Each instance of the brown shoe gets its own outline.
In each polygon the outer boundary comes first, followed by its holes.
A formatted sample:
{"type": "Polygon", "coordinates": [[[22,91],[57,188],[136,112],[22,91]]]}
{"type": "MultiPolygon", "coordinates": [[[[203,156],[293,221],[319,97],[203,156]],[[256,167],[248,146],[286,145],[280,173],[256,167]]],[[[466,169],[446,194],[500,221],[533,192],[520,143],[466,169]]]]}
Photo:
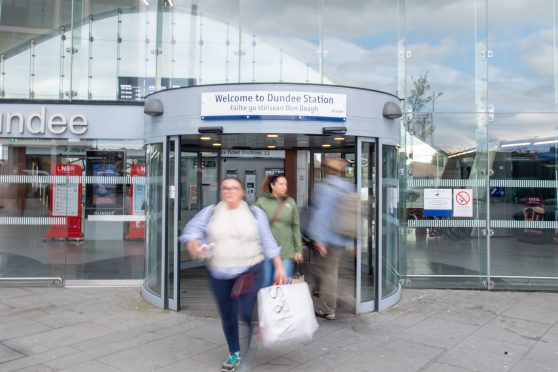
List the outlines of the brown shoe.
{"type": "Polygon", "coordinates": [[[315,314],[319,317],[323,318],[327,320],[335,320],[335,314],[333,313],[326,313],[320,310],[316,311],[315,314]]]}

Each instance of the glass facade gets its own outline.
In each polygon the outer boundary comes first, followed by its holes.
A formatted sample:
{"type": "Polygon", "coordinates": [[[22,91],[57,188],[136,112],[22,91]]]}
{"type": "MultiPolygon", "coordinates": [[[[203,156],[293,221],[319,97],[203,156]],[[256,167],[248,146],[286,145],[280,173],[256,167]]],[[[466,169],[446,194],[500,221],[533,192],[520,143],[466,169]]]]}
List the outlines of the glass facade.
{"type": "MultiPolygon", "coordinates": [[[[112,101],[124,104],[141,100],[150,92],[182,86],[235,83],[278,82],[342,85],[384,91],[402,98],[401,147],[378,146],[374,151],[400,158],[400,169],[384,169],[377,190],[401,201],[402,226],[392,225],[390,218],[394,212],[387,199],[382,207],[386,238],[399,233],[400,273],[407,287],[426,287],[520,289],[557,289],[558,193],[558,77],[556,0],[519,1],[489,0],[383,0],[334,2],[325,0],[286,1],[256,0],[113,0],[5,0],[0,3],[0,98],[30,101],[51,100],[66,102],[112,101]]],[[[95,227],[85,223],[87,203],[91,203],[99,182],[88,167],[87,150],[124,152],[127,166],[121,175],[104,174],[98,177],[125,177],[111,182],[118,202],[130,206],[131,166],[148,161],[158,165],[160,148],[131,142],[105,144],[102,140],[75,151],[75,145],[65,141],[30,140],[23,143],[1,136],[1,180],[2,252],[23,251],[22,256],[33,260],[40,275],[68,278],[117,278],[121,274],[69,265],[135,256],[144,245],[131,246],[124,236],[118,240],[119,251],[109,250],[95,227]],[[75,195],[72,174],[52,181],[52,165],[73,163],[82,167],[83,229],[93,247],[77,251],[55,239],[42,241],[52,223],[50,205],[53,187],[65,185],[65,198],[75,195]],[[24,236],[30,241],[24,245],[4,242],[6,236],[24,236]],[[21,218],[48,218],[27,228],[21,218]],[[24,235],[31,227],[37,233],[24,235]]],[[[160,269],[149,264],[158,257],[146,257],[147,271],[137,271],[134,263],[126,277],[148,277],[155,284],[160,278],[160,269]]],[[[148,216],[146,244],[157,244],[166,232],[154,229],[160,216],[148,216]]],[[[1,277],[21,275],[16,264],[2,269],[1,277]]],[[[395,289],[394,274],[386,271],[382,285],[395,289]]],[[[160,187],[162,172],[145,187],[160,187]]],[[[396,263],[394,256],[381,258],[396,263]]],[[[129,222],[120,222],[124,231],[129,222]]]]}

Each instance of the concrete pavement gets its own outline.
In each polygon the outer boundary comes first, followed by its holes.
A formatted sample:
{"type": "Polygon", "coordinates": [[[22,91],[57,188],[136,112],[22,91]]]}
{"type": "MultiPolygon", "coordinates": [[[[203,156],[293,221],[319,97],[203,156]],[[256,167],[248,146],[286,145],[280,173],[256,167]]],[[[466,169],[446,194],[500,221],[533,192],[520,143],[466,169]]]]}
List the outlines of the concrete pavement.
{"type": "MultiPolygon", "coordinates": [[[[426,290],[404,289],[402,299],[395,307],[380,313],[341,317],[335,321],[319,320],[320,327],[311,343],[291,345],[279,350],[255,349],[250,371],[469,371],[558,371],[558,294],[537,292],[498,292],[451,290],[426,290]]],[[[0,371],[109,371],[164,371],[218,371],[227,353],[225,342],[218,319],[196,317],[155,308],[141,298],[139,288],[64,288],[0,287],[0,371]]]]}

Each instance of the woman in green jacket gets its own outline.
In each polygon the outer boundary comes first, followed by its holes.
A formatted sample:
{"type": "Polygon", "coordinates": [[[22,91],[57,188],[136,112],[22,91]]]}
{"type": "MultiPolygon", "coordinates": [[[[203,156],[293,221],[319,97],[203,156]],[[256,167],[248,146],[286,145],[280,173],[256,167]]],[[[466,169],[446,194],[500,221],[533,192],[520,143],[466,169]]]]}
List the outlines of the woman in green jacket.
{"type": "MultiPolygon", "coordinates": [[[[294,269],[294,260],[298,263],[303,261],[300,225],[300,220],[297,206],[295,200],[287,195],[287,180],[285,174],[279,173],[269,176],[267,176],[262,186],[264,193],[256,202],[256,206],[260,207],[266,214],[268,218],[273,236],[281,248],[280,255],[282,259],[285,272],[287,276],[292,276],[294,269]]],[[[263,287],[272,285],[274,276],[274,269],[271,262],[264,262],[264,272],[263,287]]]]}

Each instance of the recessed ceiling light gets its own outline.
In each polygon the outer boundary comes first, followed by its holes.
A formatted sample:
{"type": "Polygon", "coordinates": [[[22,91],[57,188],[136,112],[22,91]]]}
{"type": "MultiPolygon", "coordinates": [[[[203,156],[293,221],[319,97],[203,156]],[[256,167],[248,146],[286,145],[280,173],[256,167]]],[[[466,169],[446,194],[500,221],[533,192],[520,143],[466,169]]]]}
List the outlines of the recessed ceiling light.
{"type": "Polygon", "coordinates": [[[343,137],[334,137],[334,140],[338,141],[342,141],[346,139],[343,137]]]}
{"type": "Polygon", "coordinates": [[[330,144],[322,144],[321,147],[325,148],[329,148],[333,146],[330,144]]]}
{"type": "Polygon", "coordinates": [[[201,140],[205,141],[210,140],[211,140],[211,136],[201,136],[200,139],[201,140]]]}
{"type": "Polygon", "coordinates": [[[280,136],[277,134],[267,134],[266,137],[271,138],[277,138],[280,136]]]}
{"type": "Polygon", "coordinates": [[[213,143],[212,146],[216,147],[220,147],[223,145],[220,143],[213,143]]]}
{"type": "Polygon", "coordinates": [[[274,149],[277,147],[274,145],[268,145],[267,148],[270,149],[274,149]]]}

